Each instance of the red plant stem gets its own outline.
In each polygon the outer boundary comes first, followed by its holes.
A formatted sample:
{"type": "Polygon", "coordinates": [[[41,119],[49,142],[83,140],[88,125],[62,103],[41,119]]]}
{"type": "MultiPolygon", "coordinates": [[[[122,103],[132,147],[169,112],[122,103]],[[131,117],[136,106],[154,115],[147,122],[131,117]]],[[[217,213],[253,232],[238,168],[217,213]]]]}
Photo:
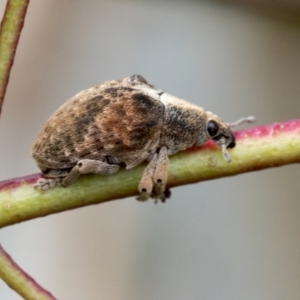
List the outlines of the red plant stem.
{"type": "Polygon", "coordinates": [[[9,254],[5,251],[0,244],[0,277],[14,290],[21,295],[24,299],[37,300],[55,300],[56,298],[50,293],[43,288],[32,278],[17,265],[13,260],[9,254]]]}
{"type": "Polygon", "coordinates": [[[30,0],[8,0],[0,28],[0,116],[1,114],[2,108],[10,73],[20,36],[22,30],[27,9],[30,0]]]}

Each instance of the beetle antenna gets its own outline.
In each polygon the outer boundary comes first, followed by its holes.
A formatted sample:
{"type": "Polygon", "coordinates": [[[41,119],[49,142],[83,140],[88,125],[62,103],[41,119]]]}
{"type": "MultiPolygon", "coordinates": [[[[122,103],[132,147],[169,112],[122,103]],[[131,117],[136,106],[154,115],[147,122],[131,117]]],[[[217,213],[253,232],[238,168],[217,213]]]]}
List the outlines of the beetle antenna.
{"type": "Polygon", "coordinates": [[[257,120],[256,119],[254,116],[247,116],[249,117],[245,117],[238,120],[232,123],[227,123],[227,125],[231,128],[232,128],[244,123],[253,123],[257,120]]]}
{"type": "Polygon", "coordinates": [[[222,144],[221,146],[221,150],[225,160],[228,162],[231,162],[231,158],[228,152],[227,151],[225,144],[222,144]]]}

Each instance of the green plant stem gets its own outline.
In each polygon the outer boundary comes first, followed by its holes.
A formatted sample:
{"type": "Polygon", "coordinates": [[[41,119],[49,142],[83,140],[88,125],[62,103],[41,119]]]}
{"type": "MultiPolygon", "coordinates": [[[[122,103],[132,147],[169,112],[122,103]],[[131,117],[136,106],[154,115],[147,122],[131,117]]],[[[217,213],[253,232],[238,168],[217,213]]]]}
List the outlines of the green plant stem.
{"type": "MultiPolygon", "coordinates": [[[[224,159],[219,148],[212,142],[200,147],[187,150],[171,157],[169,172],[168,187],[173,187],[221,177],[236,175],[246,172],[300,162],[300,120],[254,128],[236,133],[237,147],[229,151],[232,157],[232,163],[227,163],[224,159]]],[[[82,176],[71,186],[67,188],[62,187],[42,192],[34,189],[33,184],[40,175],[33,175],[0,183],[0,227],[3,227],[28,220],[88,205],[96,204],[115,199],[120,199],[130,196],[137,195],[137,187],[145,165],[129,170],[122,170],[110,176],[90,175],[82,176]]]]}
{"type": "Polygon", "coordinates": [[[8,82],[11,68],[13,63],[16,50],[23,25],[29,0],[8,0],[7,3],[3,18],[1,22],[0,33],[0,113],[1,115],[2,107],[8,82]]]}
{"type": "Polygon", "coordinates": [[[31,300],[56,300],[49,292],[45,290],[40,286],[26,273],[19,267],[5,251],[0,244],[0,276],[9,286],[20,294],[24,299],[31,300]]]}

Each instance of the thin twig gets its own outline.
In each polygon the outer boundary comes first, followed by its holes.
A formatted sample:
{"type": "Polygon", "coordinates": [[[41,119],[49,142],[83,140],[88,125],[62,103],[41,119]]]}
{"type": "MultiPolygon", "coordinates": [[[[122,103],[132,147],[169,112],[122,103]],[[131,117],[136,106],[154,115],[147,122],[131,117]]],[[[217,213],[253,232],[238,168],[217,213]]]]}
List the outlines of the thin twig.
{"type": "MultiPolygon", "coordinates": [[[[26,13],[29,2],[29,0],[8,0],[0,28],[0,114],[1,116],[2,107],[9,79],[10,71],[12,67],[18,43],[23,26],[26,13]]],[[[56,299],[36,282],[16,264],[0,245],[0,277],[14,290],[25,299],[30,300],[53,300],[56,299]]]]}
{"type": "Polygon", "coordinates": [[[1,116],[2,107],[9,78],[11,68],[13,64],[14,58],[20,35],[22,30],[27,9],[30,0],[8,0],[4,14],[1,24],[0,31],[0,114],[1,116]]]}
{"type": "Polygon", "coordinates": [[[36,282],[14,262],[8,253],[7,254],[0,244],[0,276],[8,285],[25,299],[30,300],[55,300],[56,298],[43,288],[36,282]]]}

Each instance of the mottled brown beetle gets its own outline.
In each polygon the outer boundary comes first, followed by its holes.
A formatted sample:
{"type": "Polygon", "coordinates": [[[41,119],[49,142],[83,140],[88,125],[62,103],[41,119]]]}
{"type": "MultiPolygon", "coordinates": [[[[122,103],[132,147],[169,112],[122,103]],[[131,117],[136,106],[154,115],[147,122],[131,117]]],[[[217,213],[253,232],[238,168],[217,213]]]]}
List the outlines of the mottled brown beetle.
{"type": "Polygon", "coordinates": [[[164,201],[167,194],[165,190],[168,174],[168,156],[191,147],[203,144],[211,138],[219,145],[226,161],[230,162],[231,159],[226,149],[235,147],[235,138],[230,128],[244,122],[253,122],[253,117],[243,118],[233,124],[227,124],[210,112],[206,112],[202,108],[163,92],[147,82],[142,76],[135,75],[116,81],[108,81],[81,92],[70,99],[51,116],[38,136],[32,148],[32,154],[45,177],[40,179],[35,185],[36,189],[45,190],[58,186],[70,186],[80,174],[94,173],[99,174],[111,174],[118,171],[122,164],[129,170],[146,160],[150,162],[144,172],[138,187],[140,193],[138,200],[146,200],[150,197],[164,201]]]}

